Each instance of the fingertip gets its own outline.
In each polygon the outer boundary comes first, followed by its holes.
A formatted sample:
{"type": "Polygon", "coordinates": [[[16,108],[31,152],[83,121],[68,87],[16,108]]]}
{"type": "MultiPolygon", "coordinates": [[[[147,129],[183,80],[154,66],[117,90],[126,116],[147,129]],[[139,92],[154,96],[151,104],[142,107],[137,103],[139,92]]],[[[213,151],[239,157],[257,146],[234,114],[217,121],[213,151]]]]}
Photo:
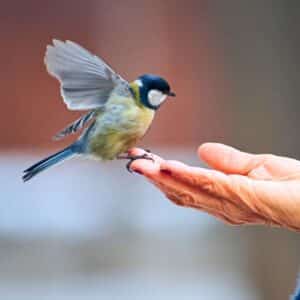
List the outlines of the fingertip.
{"type": "Polygon", "coordinates": [[[213,153],[220,148],[223,148],[225,145],[219,143],[215,143],[209,142],[208,143],[204,143],[198,147],[198,156],[205,161],[210,157],[212,153],[213,153]]]}
{"type": "Polygon", "coordinates": [[[160,168],[158,163],[155,161],[142,159],[138,159],[134,161],[133,161],[130,167],[133,171],[140,174],[148,177],[160,171],[159,170],[160,168]]]}
{"type": "Polygon", "coordinates": [[[200,159],[201,159],[207,164],[211,167],[224,171],[231,167],[232,166],[227,166],[228,161],[232,160],[231,159],[232,154],[236,153],[238,151],[237,150],[229,146],[219,143],[206,143],[201,145],[198,149],[198,154],[200,159]]]}
{"type": "Polygon", "coordinates": [[[197,152],[199,157],[202,158],[202,155],[205,154],[206,150],[207,152],[207,148],[209,148],[211,143],[203,143],[205,144],[201,144],[198,148],[197,152]]]}
{"type": "Polygon", "coordinates": [[[223,172],[228,173],[233,173],[244,174],[248,173],[251,169],[253,164],[251,162],[254,156],[255,155],[247,153],[239,150],[230,146],[218,143],[205,143],[199,147],[198,152],[200,158],[211,167],[223,172]]]}

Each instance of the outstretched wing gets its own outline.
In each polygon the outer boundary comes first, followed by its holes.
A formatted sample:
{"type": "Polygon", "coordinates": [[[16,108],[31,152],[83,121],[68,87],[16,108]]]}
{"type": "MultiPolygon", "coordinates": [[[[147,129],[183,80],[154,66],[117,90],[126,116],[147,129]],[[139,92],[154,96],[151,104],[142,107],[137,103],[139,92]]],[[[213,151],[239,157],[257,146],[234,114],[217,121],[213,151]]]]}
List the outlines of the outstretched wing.
{"type": "Polygon", "coordinates": [[[63,42],[58,40],[53,40],[53,45],[48,45],[45,57],[45,62],[48,72],[60,81],[61,89],[61,93],[65,103],[70,110],[86,110],[99,108],[103,107],[113,90],[117,87],[119,92],[125,96],[131,96],[128,82],[122,78],[116,73],[101,59],[75,43],[70,41],[63,42]]]}

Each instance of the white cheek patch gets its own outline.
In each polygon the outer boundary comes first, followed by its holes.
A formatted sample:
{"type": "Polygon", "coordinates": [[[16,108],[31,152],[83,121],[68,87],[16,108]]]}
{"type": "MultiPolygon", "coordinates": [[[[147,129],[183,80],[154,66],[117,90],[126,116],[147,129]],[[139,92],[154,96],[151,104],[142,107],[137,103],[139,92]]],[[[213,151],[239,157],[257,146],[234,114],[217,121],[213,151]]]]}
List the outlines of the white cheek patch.
{"type": "Polygon", "coordinates": [[[151,106],[156,107],[160,105],[167,97],[167,95],[163,94],[161,91],[157,90],[150,90],[148,93],[148,100],[151,106]]]}

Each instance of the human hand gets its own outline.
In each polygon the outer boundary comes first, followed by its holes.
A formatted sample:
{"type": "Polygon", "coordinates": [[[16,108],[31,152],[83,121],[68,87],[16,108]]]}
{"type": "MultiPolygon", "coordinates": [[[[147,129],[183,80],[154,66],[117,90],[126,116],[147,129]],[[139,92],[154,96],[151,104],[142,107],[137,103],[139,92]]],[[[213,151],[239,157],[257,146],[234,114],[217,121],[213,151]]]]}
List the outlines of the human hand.
{"type": "MultiPolygon", "coordinates": [[[[199,157],[214,169],[208,169],[197,167],[192,167],[177,161],[167,161],[153,154],[154,162],[147,160],[138,160],[133,162],[131,166],[132,170],[145,176],[163,192],[170,200],[179,205],[198,209],[206,212],[230,224],[266,224],[300,230],[300,161],[293,159],[267,154],[261,154],[257,155],[246,153],[225,145],[213,143],[206,143],[199,147],[198,152],[199,157]]],[[[143,150],[135,148],[130,151],[132,155],[143,154],[143,150]]]]}

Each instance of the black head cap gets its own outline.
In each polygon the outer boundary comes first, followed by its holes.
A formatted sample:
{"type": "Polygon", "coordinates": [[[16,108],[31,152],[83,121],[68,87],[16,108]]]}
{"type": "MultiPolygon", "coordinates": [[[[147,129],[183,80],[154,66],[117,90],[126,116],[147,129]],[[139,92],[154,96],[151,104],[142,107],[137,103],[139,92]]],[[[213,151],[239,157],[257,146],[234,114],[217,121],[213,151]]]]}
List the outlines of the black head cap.
{"type": "Polygon", "coordinates": [[[139,83],[141,100],[143,104],[150,108],[155,109],[159,108],[159,107],[168,95],[169,96],[176,96],[174,95],[176,94],[171,91],[169,83],[163,78],[156,75],[148,74],[144,74],[138,78],[139,83]]]}

